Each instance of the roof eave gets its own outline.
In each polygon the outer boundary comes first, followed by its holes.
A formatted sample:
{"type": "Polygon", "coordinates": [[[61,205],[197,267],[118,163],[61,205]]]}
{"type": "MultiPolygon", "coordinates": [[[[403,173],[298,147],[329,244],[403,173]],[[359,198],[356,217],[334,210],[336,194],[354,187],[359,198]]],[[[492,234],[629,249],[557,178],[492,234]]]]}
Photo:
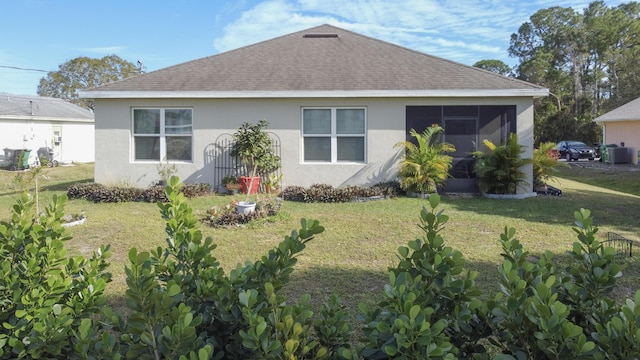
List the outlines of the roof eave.
{"type": "Polygon", "coordinates": [[[21,120],[36,121],[59,122],[78,122],[93,123],[96,121],[92,118],[85,118],[63,117],[42,116],[20,115],[1,115],[0,118],[2,120],[21,120]]]}
{"type": "Polygon", "coordinates": [[[597,118],[593,120],[598,123],[603,122],[617,122],[636,121],[640,121],[640,116],[636,117],[632,117],[612,118],[597,118]]]}
{"type": "Polygon", "coordinates": [[[221,99],[244,98],[366,98],[386,98],[451,97],[455,98],[472,97],[531,97],[536,98],[548,96],[550,92],[545,88],[532,88],[528,89],[461,89],[439,90],[347,90],[343,91],[337,90],[302,91],[174,91],[80,91],[78,95],[82,98],[105,99],[148,98],[160,99],[179,98],[208,98],[221,99]]]}

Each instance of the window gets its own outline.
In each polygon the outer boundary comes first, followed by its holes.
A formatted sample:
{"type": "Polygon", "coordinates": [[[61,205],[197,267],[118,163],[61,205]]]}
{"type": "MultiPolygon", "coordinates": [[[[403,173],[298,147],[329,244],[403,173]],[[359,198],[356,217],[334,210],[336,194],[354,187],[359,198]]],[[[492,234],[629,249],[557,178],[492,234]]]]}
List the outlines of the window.
{"type": "Polygon", "coordinates": [[[325,162],[329,163],[352,162],[365,163],[366,127],[366,116],[364,108],[304,108],[303,113],[303,162],[325,162]]]}
{"type": "Polygon", "coordinates": [[[134,160],[169,161],[192,161],[192,109],[172,109],[133,109],[134,160]]]}

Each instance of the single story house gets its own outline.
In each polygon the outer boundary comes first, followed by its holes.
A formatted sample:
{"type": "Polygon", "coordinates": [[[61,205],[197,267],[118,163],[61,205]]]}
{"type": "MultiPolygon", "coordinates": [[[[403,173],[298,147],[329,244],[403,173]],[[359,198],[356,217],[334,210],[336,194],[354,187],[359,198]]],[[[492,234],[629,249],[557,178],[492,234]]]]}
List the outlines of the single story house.
{"type": "MultiPolygon", "coordinates": [[[[393,145],[410,138],[409,132],[412,128],[419,132],[436,123],[445,128],[444,140],[455,145],[453,177],[447,186],[447,191],[475,191],[475,179],[470,170],[469,152],[481,148],[483,138],[499,143],[514,131],[526,149],[525,156],[532,157],[534,98],[547,96],[549,89],[426,54],[329,25],[322,25],[227,52],[158,70],[82,92],[81,96],[95,99],[96,133],[95,181],[102,183],[126,182],[146,186],[158,181],[157,165],[165,159],[177,165],[179,177],[188,182],[207,182],[216,186],[225,175],[234,174],[234,166],[224,165],[226,142],[242,122],[256,123],[263,118],[269,122],[269,129],[279,145],[282,162],[283,185],[309,186],[318,183],[336,186],[351,184],[370,184],[395,179],[402,150],[393,145]]],[[[526,170],[532,184],[532,170],[530,165],[526,170]]]]}
{"type": "Polygon", "coordinates": [[[640,164],[638,156],[640,149],[640,97],[630,102],[600,116],[594,120],[603,125],[603,144],[614,144],[620,147],[626,147],[628,151],[628,158],[630,163],[635,164],[640,164]]]}
{"type": "Polygon", "coordinates": [[[38,154],[52,158],[60,163],[83,162],[94,162],[94,114],[90,111],[77,106],[61,99],[46,97],[0,93],[0,157],[5,164],[12,159],[5,159],[6,149],[15,150],[31,150],[29,161],[30,165],[36,163],[38,154]]]}

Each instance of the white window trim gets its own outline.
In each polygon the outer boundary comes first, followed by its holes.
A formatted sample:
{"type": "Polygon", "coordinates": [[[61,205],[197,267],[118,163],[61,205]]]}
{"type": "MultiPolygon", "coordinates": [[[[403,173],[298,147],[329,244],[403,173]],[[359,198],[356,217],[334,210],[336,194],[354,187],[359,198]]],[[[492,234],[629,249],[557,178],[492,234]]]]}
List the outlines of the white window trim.
{"type": "Polygon", "coordinates": [[[367,164],[368,130],[368,117],[367,108],[364,106],[345,106],[331,107],[310,106],[301,108],[301,137],[300,158],[302,164],[312,164],[317,165],[321,164],[334,165],[348,165],[359,164],[357,165],[367,164]],[[336,114],[338,109],[362,109],[364,112],[364,134],[337,134],[336,114]],[[304,110],[314,110],[316,109],[331,109],[331,134],[314,134],[304,135],[304,110]],[[338,161],[337,148],[338,137],[362,137],[364,140],[364,157],[363,161],[338,161]],[[305,160],[304,155],[305,145],[304,140],[308,137],[316,137],[325,138],[331,136],[331,161],[309,161],[305,160]]]}
{"type": "Polygon", "coordinates": [[[192,107],[135,107],[131,109],[131,143],[130,147],[131,163],[151,163],[158,164],[163,162],[166,157],[166,139],[167,135],[165,132],[165,110],[176,109],[191,110],[191,134],[168,134],[168,136],[175,137],[189,137],[192,139],[191,146],[191,160],[170,160],[171,163],[179,163],[192,164],[194,161],[193,152],[194,140],[194,112],[192,107]],[[135,134],[134,113],[135,110],[160,110],[160,134],[135,134]],[[137,160],[135,157],[135,137],[160,137],[160,160],[151,160],[145,159],[137,160]]]}

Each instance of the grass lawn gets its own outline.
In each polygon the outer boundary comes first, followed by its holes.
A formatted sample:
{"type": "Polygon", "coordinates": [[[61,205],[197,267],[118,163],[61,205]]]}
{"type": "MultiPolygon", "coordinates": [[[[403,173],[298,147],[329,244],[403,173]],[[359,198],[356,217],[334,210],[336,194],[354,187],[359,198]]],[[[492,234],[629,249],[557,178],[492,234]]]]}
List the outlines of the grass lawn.
{"type": "MultiPolygon", "coordinates": [[[[352,315],[356,315],[358,302],[374,303],[378,301],[387,277],[386,268],[396,264],[395,249],[422,235],[417,225],[419,211],[426,202],[413,197],[360,203],[324,204],[284,203],[281,221],[229,229],[214,229],[204,225],[200,227],[205,235],[213,237],[218,246],[215,255],[227,272],[239,262],[253,261],[279,243],[283,236],[299,226],[299,218],[319,219],[326,230],[310,243],[300,257],[291,282],[284,290],[294,299],[303,293],[309,293],[315,301],[322,301],[323,295],[334,291],[342,296],[352,315]]],[[[520,200],[494,200],[481,197],[443,196],[443,208],[451,218],[443,234],[448,244],[464,253],[469,269],[479,271],[478,283],[486,294],[497,289],[497,266],[501,262],[499,236],[505,226],[517,228],[518,237],[533,254],[552,251],[559,264],[566,260],[565,253],[576,239],[572,230],[573,212],[581,208],[590,208],[603,240],[609,230],[638,241],[640,205],[639,171],[623,172],[611,177],[600,169],[573,165],[561,171],[553,185],[563,190],[563,197],[539,197],[520,200]]],[[[113,254],[110,270],[114,275],[114,282],[108,285],[108,294],[117,305],[125,291],[124,268],[127,263],[126,254],[132,246],[141,251],[165,245],[164,225],[156,204],[140,203],[97,204],[85,201],[74,200],[67,203],[67,213],[85,212],[88,220],[82,225],[70,228],[74,238],[67,243],[70,254],[89,254],[103,244],[111,244],[113,254]]],[[[66,193],[68,184],[93,180],[93,164],[81,164],[76,166],[45,169],[38,176],[41,189],[39,193],[40,210],[54,194],[66,193]]],[[[7,220],[20,187],[14,180],[20,172],[0,171],[0,220],[7,220]]],[[[640,288],[640,247],[635,247],[634,257],[626,260],[628,264],[617,297],[628,297],[640,288]]],[[[195,213],[204,215],[206,208],[230,202],[232,196],[212,195],[207,197],[190,200],[195,213]]]]}

